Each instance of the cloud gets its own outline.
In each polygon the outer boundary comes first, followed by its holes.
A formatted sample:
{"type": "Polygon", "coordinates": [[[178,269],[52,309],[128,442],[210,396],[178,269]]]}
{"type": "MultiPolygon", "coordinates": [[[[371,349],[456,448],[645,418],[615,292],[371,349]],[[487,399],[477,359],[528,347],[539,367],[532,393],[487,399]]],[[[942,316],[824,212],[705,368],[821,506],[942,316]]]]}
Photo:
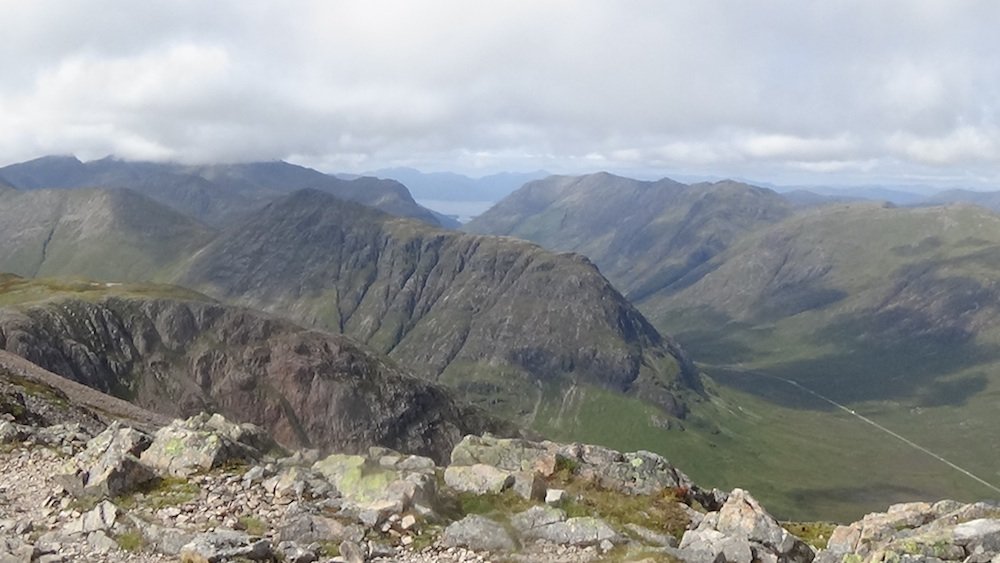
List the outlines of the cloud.
{"type": "Polygon", "coordinates": [[[716,0],[692,3],[646,0],[624,3],[558,0],[470,3],[457,0],[292,1],[284,3],[244,0],[148,2],[39,0],[0,3],[0,18],[8,23],[0,61],[0,161],[11,162],[49,153],[203,161],[287,158],[333,170],[361,170],[399,164],[464,171],[543,168],[574,173],[601,167],[781,179],[848,170],[868,173],[955,177],[955,166],[974,166],[978,177],[994,178],[1000,96],[1000,63],[997,59],[1000,7],[990,1],[858,0],[819,4],[780,0],[761,6],[716,0]]]}

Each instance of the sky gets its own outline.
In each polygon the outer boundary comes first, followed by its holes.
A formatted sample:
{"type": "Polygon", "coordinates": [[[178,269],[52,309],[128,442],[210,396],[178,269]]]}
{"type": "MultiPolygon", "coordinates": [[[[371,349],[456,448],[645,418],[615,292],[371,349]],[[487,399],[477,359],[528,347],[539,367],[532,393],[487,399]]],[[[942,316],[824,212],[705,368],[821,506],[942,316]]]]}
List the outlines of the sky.
{"type": "Polygon", "coordinates": [[[397,165],[481,175],[505,170],[579,173],[606,170],[646,177],[673,176],[734,177],[778,184],[918,184],[1000,188],[1000,2],[949,0],[724,1],[598,0],[394,0],[254,1],[0,0],[5,46],[0,52],[0,165],[50,154],[74,154],[84,160],[113,155],[127,159],[224,162],[284,159],[330,172],[359,172],[397,165]]]}

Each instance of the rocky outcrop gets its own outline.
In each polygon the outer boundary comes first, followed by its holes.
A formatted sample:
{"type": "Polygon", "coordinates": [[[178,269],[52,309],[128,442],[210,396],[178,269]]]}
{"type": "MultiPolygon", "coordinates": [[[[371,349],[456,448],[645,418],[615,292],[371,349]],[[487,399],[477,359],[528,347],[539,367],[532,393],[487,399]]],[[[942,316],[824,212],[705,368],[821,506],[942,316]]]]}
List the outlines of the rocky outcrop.
{"type": "Polygon", "coordinates": [[[679,546],[681,550],[697,554],[696,558],[706,561],[717,561],[721,559],[729,563],[751,563],[755,561],[773,561],[785,563],[810,563],[816,555],[811,547],[787,531],[772,517],[745,491],[736,488],[729,494],[725,503],[718,512],[708,513],[696,528],[685,533],[679,546]]]}
{"type": "Polygon", "coordinates": [[[826,549],[820,552],[817,558],[817,563],[860,563],[902,561],[962,561],[970,563],[1000,560],[1000,504],[993,502],[966,504],[947,500],[934,503],[918,502],[893,505],[884,513],[873,513],[854,523],[837,527],[829,539],[826,549]]]}
{"type": "MultiPolygon", "coordinates": [[[[748,493],[738,488],[727,494],[700,489],[663,458],[647,452],[623,453],[596,446],[468,436],[453,450],[449,467],[438,467],[432,459],[374,446],[362,454],[321,455],[313,449],[287,454],[268,447],[259,429],[230,422],[216,414],[175,421],[152,435],[115,423],[84,444],[63,440],[73,457],[34,441],[15,442],[13,449],[0,450],[0,556],[22,561],[90,560],[159,562],[171,558],[194,563],[236,560],[322,562],[338,551],[342,561],[424,561],[515,560],[527,563],[643,559],[722,563],[887,563],[951,561],[994,563],[1000,553],[1000,505],[985,503],[967,505],[951,501],[894,505],[888,511],[836,529],[824,550],[818,552],[783,527],[748,493]],[[64,485],[67,466],[82,484],[103,473],[109,459],[138,464],[157,474],[150,482],[119,480],[96,499],[64,485]],[[520,495],[515,482],[527,473],[546,490],[547,503],[538,495],[520,495]]],[[[30,435],[68,434],[67,425],[48,427],[23,426],[30,435]]]]}
{"type": "Polygon", "coordinates": [[[630,495],[651,495],[667,490],[676,491],[686,502],[697,502],[709,509],[718,509],[725,500],[725,494],[716,490],[704,490],[662,456],[646,451],[624,453],[600,446],[583,444],[562,444],[548,441],[536,442],[523,439],[498,438],[490,435],[465,437],[453,450],[451,456],[451,468],[489,466],[514,476],[523,472],[536,473],[546,477],[553,475],[560,468],[571,468],[574,476],[594,483],[600,487],[630,495]]]}
{"type": "Polygon", "coordinates": [[[515,428],[456,401],[444,388],[416,379],[386,360],[367,351],[347,337],[306,330],[291,323],[241,309],[204,301],[124,295],[90,301],[67,299],[16,308],[0,309],[0,347],[72,380],[130,400],[143,407],[171,416],[188,416],[201,411],[219,412],[237,421],[259,424],[281,443],[343,452],[362,451],[375,444],[444,459],[464,433],[488,431],[512,434],[515,428]]]}

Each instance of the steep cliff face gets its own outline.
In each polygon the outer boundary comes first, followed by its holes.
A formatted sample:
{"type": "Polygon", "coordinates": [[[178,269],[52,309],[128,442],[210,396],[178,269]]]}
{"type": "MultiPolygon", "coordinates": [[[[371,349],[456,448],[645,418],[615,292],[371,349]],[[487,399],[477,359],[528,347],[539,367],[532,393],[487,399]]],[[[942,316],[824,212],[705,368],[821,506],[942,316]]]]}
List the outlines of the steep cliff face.
{"type": "Polygon", "coordinates": [[[416,379],[390,363],[366,352],[348,338],[310,330],[248,311],[207,302],[122,296],[106,296],[93,299],[64,298],[0,309],[0,347],[60,375],[133,402],[152,411],[179,417],[206,409],[267,427],[276,439],[288,445],[352,451],[376,444],[442,459],[463,434],[489,431],[510,434],[514,428],[457,402],[441,387],[416,379]]]}
{"type": "Polygon", "coordinates": [[[672,341],[661,336],[600,274],[588,260],[578,255],[550,253],[532,244],[512,239],[476,236],[438,230],[339,200],[318,191],[304,190],[279,201],[223,233],[196,255],[179,282],[222,299],[287,315],[307,324],[347,334],[403,362],[420,376],[455,385],[472,398],[493,405],[508,401],[508,414],[521,414],[525,389],[548,383],[582,382],[637,394],[681,415],[684,411],[683,394],[699,388],[696,371],[672,341]]]}

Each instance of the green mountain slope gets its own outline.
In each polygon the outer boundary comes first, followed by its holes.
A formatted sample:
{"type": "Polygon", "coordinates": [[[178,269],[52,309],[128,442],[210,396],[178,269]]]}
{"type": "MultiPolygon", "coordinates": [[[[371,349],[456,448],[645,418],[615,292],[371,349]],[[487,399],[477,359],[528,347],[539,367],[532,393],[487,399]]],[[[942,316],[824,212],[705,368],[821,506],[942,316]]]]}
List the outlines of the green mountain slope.
{"type": "Polygon", "coordinates": [[[207,242],[215,233],[200,223],[129,190],[37,190],[0,192],[0,237],[5,243],[0,249],[0,265],[3,271],[29,276],[74,275],[109,281],[161,279],[163,268],[189,255],[207,242]]]}
{"type": "Polygon", "coordinates": [[[677,415],[685,413],[684,397],[698,390],[698,377],[690,363],[672,341],[661,336],[586,260],[577,255],[556,255],[523,241],[442,231],[342,201],[320,191],[306,190],[278,201],[222,233],[195,256],[178,282],[221,299],[286,315],[306,324],[348,334],[412,368],[416,374],[456,386],[469,398],[513,417],[530,417],[550,386],[561,388],[574,383],[589,384],[637,395],[677,415]]]}
{"type": "Polygon", "coordinates": [[[275,438],[288,445],[352,451],[366,450],[372,443],[444,459],[464,434],[487,431],[511,434],[515,429],[457,401],[443,388],[415,378],[391,362],[369,352],[347,337],[309,330],[244,309],[222,306],[192,292],[169,286],[112,286],[99,283],[22,279],[4,275],[0,280],[0,347],[67,378],[168,416],[188,416],[206,409],[267,427],[275,438]]]}
{"type": "Polygon", "coordinates": [[[529,183],[465,226],[469,232],[514,236],[535,242],[547,248],[580,252],[594,261],[605,275],[633,301],[661,292],[669,293],[690,282],[684,277],[750,231],[791,215],[791,206],[773,191],[734,182],[686,185],[668,179],[648,182],[601,173],[581,177],[557,176],[529,183]]]}

